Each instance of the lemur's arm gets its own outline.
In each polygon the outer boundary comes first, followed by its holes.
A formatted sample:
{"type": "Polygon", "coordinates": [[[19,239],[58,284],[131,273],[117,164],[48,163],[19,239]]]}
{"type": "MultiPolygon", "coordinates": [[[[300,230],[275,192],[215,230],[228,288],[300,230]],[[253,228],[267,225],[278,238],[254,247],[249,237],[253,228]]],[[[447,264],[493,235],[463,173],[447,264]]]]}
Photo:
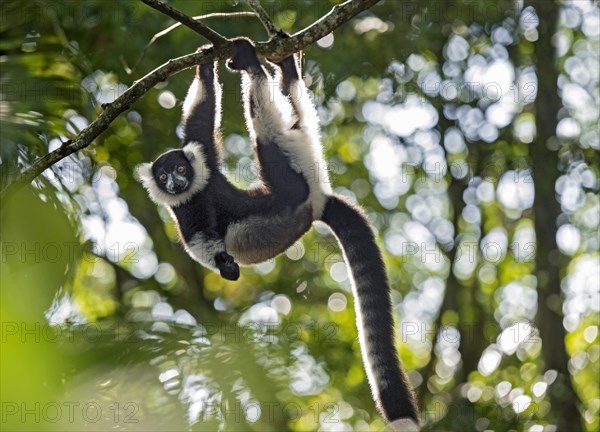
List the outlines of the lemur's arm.
{"type": "Polygon", "coordinates": [[[217,223],[217,214],[214,201],[215,197],[214,191],[203,191],[196,195],[194,200],[185,205],[171,208],[178,222],[179,231],[185,247],[189,255],[204,266],[214,270],[218,270],[223,278],[231,280],[237,280],[240,274],[239,269],[233,258],[227,253],[223,237],[216,231],[217,223]]]}
{"type": "Polygon", "coordinates": [[[197,66],[196,75],[189,89],[183,105],[182,119],[184,127],[184,133],[183,146],[190,143],[198,143],[202,149],[208,165],[212,169],[216,169],[220,158],[220,151],[219,147],[221,139],[220,131],[221,113],[221,87],[215,78],[217,70],[217,62],[197,66]]]}
{"type": "MultiPolygon", "coordinates": [[[[183,143],[184,149],[188,149],[192,146],[192,150],[201,151],[208,173],[212,175],[217,173],[220,156],[219,146],[221,141],[220,129],[221,115],[221,88],[217,79],[217,62],[198,65],[196,69],[196,75],[188,91],[183,107],[184,138],[183,143]]],[[[200,208],[196,208],[193,214],[187,215],[186,220],[190,221],[195,226],[189,231],[194,233],[193,237],[187,242],[186,246],[189,253],[193,258],[209,268],[218,269],[222,277],[231,280],[237,280],[240,274],[238,265],[226,251],[224,240],[215,230],[217,224],[213,194],[209,193],[203,196],[200,208]]]]}
{"type": "Polygon", "coordinates": [[[190,241],[186,243],[185,247],[189,255],[204,266],[214,270],[218,270],[220,274],[224,279],[231,280],[237,280],[240,275],[239,265],[235,262],[233,257],[226,252],[224,240],[214,230],[206,229],[195,234],[190,241]]]}

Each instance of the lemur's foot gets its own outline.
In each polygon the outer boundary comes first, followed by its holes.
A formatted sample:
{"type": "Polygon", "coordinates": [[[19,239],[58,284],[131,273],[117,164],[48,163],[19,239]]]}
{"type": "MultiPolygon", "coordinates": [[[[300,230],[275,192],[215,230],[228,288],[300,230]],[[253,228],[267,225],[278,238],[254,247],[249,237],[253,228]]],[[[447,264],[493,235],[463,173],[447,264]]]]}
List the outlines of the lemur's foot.
{"type": "Polygon", "coordinates": [[[215,261],[220,272],[221,277],[225,279],[234,281],[238,279],[240,275],[240,270],[238,264],[235,262],[233,257],[225,252],[220,252],[215,255],[215,261]]]}
{"type": "Polygon", "coordinates": [[[297,64],[295,55],[292,55],[284,59],[279,62],[276,62],[276,65],[280,68],[286,70],[295,70],[297,64]]]}
{"type": "Polygon", "coordinates": [[[286,58],[281,61],[276,63],[277,67],[279,67],[283,75],[284,79],[291,81],[293,80],[297,80],[300,78],[299,74],[299,70],[297,60],[295,54],[286,58]]]}
{"type": "MultiPolygon", "coordinates": [[[[198,65],[196,69],[196,76],[205,80],[209,80],[213,78],[218,64],[216,60],[211,60],[205,62],[198,65]]],[[[195,52],[202,52],[207,53],[213,50],[213,45],[207,44],[198,48],[195,52]]]]}
{"type": "Polygon", "coordinates": [[[261,64],[256,54],[256,49],[250,40],[243,38],[239,38],[234,40],[233,39],[234,50],[234,54],[232,58],[227,61],[227,66],[232,70],[247,70],[245,71],[258,70],[261,68],[261,64]]]}
{"type": "Polygon", "coordinates": [[[217,62],[212,62],[203,64],[197,66],[196,72],[196,76],[201,79],[205,81],[211,81],[214,77],[217,66],[217,62]]]}

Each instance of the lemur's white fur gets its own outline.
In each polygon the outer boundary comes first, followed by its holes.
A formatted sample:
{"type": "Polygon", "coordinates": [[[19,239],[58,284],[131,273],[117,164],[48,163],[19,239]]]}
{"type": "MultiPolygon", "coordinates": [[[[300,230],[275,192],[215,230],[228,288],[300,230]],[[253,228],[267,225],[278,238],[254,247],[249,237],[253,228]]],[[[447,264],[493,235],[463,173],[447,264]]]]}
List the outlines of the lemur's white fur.
{"type": "Polygon", "coordinates": [[[331,186],[321,147],[318,126],[318,118],[313,104],[308,95],[308,91],[301,80],[295,81],[292,90],[291,96],[295,98],[294,105],[298,111],[301,118],[297,119],[292,108],[291,102],[280,91],[278,81],[272,79],[268,76],[257,78],[244,73],[243,80],[246,119],[251,138],[261,137],[261,143],[276,143],[289,160],[292,168],[304,176],[309,186],[309,199],[313,212],[313,219],[320,219],[327,201],[327,196],[332,194],[331,186]],[[301,129],[291,129],[296,120],[300,121],[301,129]],[[253,112],[249,106],[254,106],[253,112]]]}
{"type": "Polygon", "coordinates": [[[292,111],[292,107],[286,100],[279,90],[277,82],[271,79],[259,78],[252,76],[246,72],[242,72],[242,90],[245,107],[244,111],[249,134],[251,138],[262,137],[268,139],[280,139],[283,135],[285,131],[291,128],[293,124],[292,111]],[[254,113],[251,108],[251,100],[254,100],[254,113]]]}
{"type": "MultiPolygon", "coordinates": [[[[332,190],[327,167],[323,154],[319,125],[319,119],[313,101],[311,100],[309,92],[302,79],[298,79],[291,84],[290,91],[290,101],[294,106],[299,115],[300,126],[304,136],[310,144],[311,157],[314,162],[312,171],[313,181],[316,185],[311,184],[311,180],[309,179],[309,185],[311,193],[311,201],[313,208],[313,217],[316,219],[320,218],[324,209],[328,195],[332,195],[332,190]],[[322,192],[321,196],[317,196],[316,192],[317,188],[322,192]]],[[[291,132],[301,132],[296,129],[291,132]]]]}
{"type": "Polygon", "coordinates": [[[202,101],[203,95],[203,87],[201,82],[199,78],[195,77],[191,84],[189,88],[185,99],[182,108],[182,117],[183,121],[187,120],[195,106],[202,101]]]}
{"type": "Polygon", "coordinates": [[[209,239],[201,232],[197,232],[189,242],[183,242],[185,250],[195,260],[204,266],[218,273],[219,271],[215,261],[215,257],[217,253],[225,251],[225,247],[222,240],[209,239]]]}
{"type": "Polygon", "coordinates": [[[137,166],[135,172],[135,176],[142,184],[147,191],[151,200],[157,204],[172,207],[180,205],[190,200],[195,194],[203,189],[206,185],[210,176],[210,170],[205,162],[205,158],[200,145],[198,142],[192,141],[183,148],[184,153],[194,170],[194,174],[193,179],[188,189],[182,193],[174,195],[161,190],[158,186],[152,174],[152,163],[144,163],[137,166]]]}
{"type": "MultiPolygon", "coordinates": [[[[298,119],[302,128],[310,132],[312,138],[316,138],[317,145],[320,145],[319,119],[314,104],[311,99],[309,90],[302,79],[298,79],[293,81],[290,86],[290,92],[289,101],[300,114],[300,119],[298,119]]],[[[281,80],[281,72],[278,70],[276,77],[277,82],[281,80]]]]}
{"type": "MultiPolygon", "coordinates": [[[[185,123],[195,107],[204,100],[205,92],[201,80],[197,77],[195,77],[189,89],[183,104],[182,111],[182,119],[185,123]]],[[[221,123],[222,113],[221,101],[222,89],[219,82],[216,78],[214,81],[215,109],[215,129],[219,128],[221,123]]],[[[203,67],[209,67],[208,65],[203,67]]]]}

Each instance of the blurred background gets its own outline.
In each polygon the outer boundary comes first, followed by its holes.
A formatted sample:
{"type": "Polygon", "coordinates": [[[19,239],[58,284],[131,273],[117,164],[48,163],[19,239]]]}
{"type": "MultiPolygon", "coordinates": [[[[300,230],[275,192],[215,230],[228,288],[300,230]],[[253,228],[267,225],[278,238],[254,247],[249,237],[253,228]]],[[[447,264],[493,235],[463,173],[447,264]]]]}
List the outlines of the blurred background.
{"type": "MultiPolygon", "coordinates": [[[[305,50],[304,74],[319,111],[325,152],[335,190],[356,200],[367,209],[385,254],[397,323],[399,353],[419,396],[425,431],[596,431],[600,428],[599,359],[600,266],[599,261],[599,93],[600,10],[594,1],[385,0],[305,50]]],[[[194,73],[189,69],[159,84],[111,124],[91,146],[55,164],[32,183],[2,203],[1,248],[1,426],[3,430],[321,430],[326,431],[383,430],[386,426],[374,407],[359,354],[352,297],[346,269],[335,240],[321,223],[279,258],[244,270],[240,281],[228,282],[192,261],[178,243],[174,225],[166,211],[154,205],[132,175],[134,167],[179,144],[181,104],[194,73]]],[[[192,52],[206,41],[182,26],[159,39],[138,62],[151,37],[174,22],[138,1],[3,1],[0,16],[0,178],[2,189],[35,160],[73,137],[134,82],[169,59],[192,52]]],[[[224,169],[235,184],[248,188],[257,181],[253,153],[243,121],[238,77],[221,66],[220,77],[224,86],[224,169]]],[[[293,33],[315,22],[337,2],[316,0],[261,1],[280,28],[293,33]]],[[[210,18],[204,22],[226,36],[246,35],[258,41],[268,38],[256,17],[210,18]]],[[[176,0],[170,3],[190,15],[249,10],[243,2],[232,0],[176,0]]]]}

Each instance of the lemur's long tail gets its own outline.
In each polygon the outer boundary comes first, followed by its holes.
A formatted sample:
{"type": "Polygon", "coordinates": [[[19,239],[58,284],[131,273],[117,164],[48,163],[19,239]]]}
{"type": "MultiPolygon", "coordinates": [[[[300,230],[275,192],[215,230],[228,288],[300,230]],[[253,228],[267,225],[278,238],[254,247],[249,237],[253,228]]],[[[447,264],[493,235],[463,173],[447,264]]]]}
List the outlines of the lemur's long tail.
{"type": "Polygon", "coordinates": [[[394,345],[394,326],[389,286],[381,253],[377,245],[367,217],[361,209],[340,196],[334,195],[328,198],[321,220],[331,227],[344,252],[346,263],[350,270],[354,295],[360,344],[364,363],[371,389],[379,409],[388,422],[403,418],[411,418],[418,424],[417,404],[414,395],[400,364],[397,351],[394,345]]]}

